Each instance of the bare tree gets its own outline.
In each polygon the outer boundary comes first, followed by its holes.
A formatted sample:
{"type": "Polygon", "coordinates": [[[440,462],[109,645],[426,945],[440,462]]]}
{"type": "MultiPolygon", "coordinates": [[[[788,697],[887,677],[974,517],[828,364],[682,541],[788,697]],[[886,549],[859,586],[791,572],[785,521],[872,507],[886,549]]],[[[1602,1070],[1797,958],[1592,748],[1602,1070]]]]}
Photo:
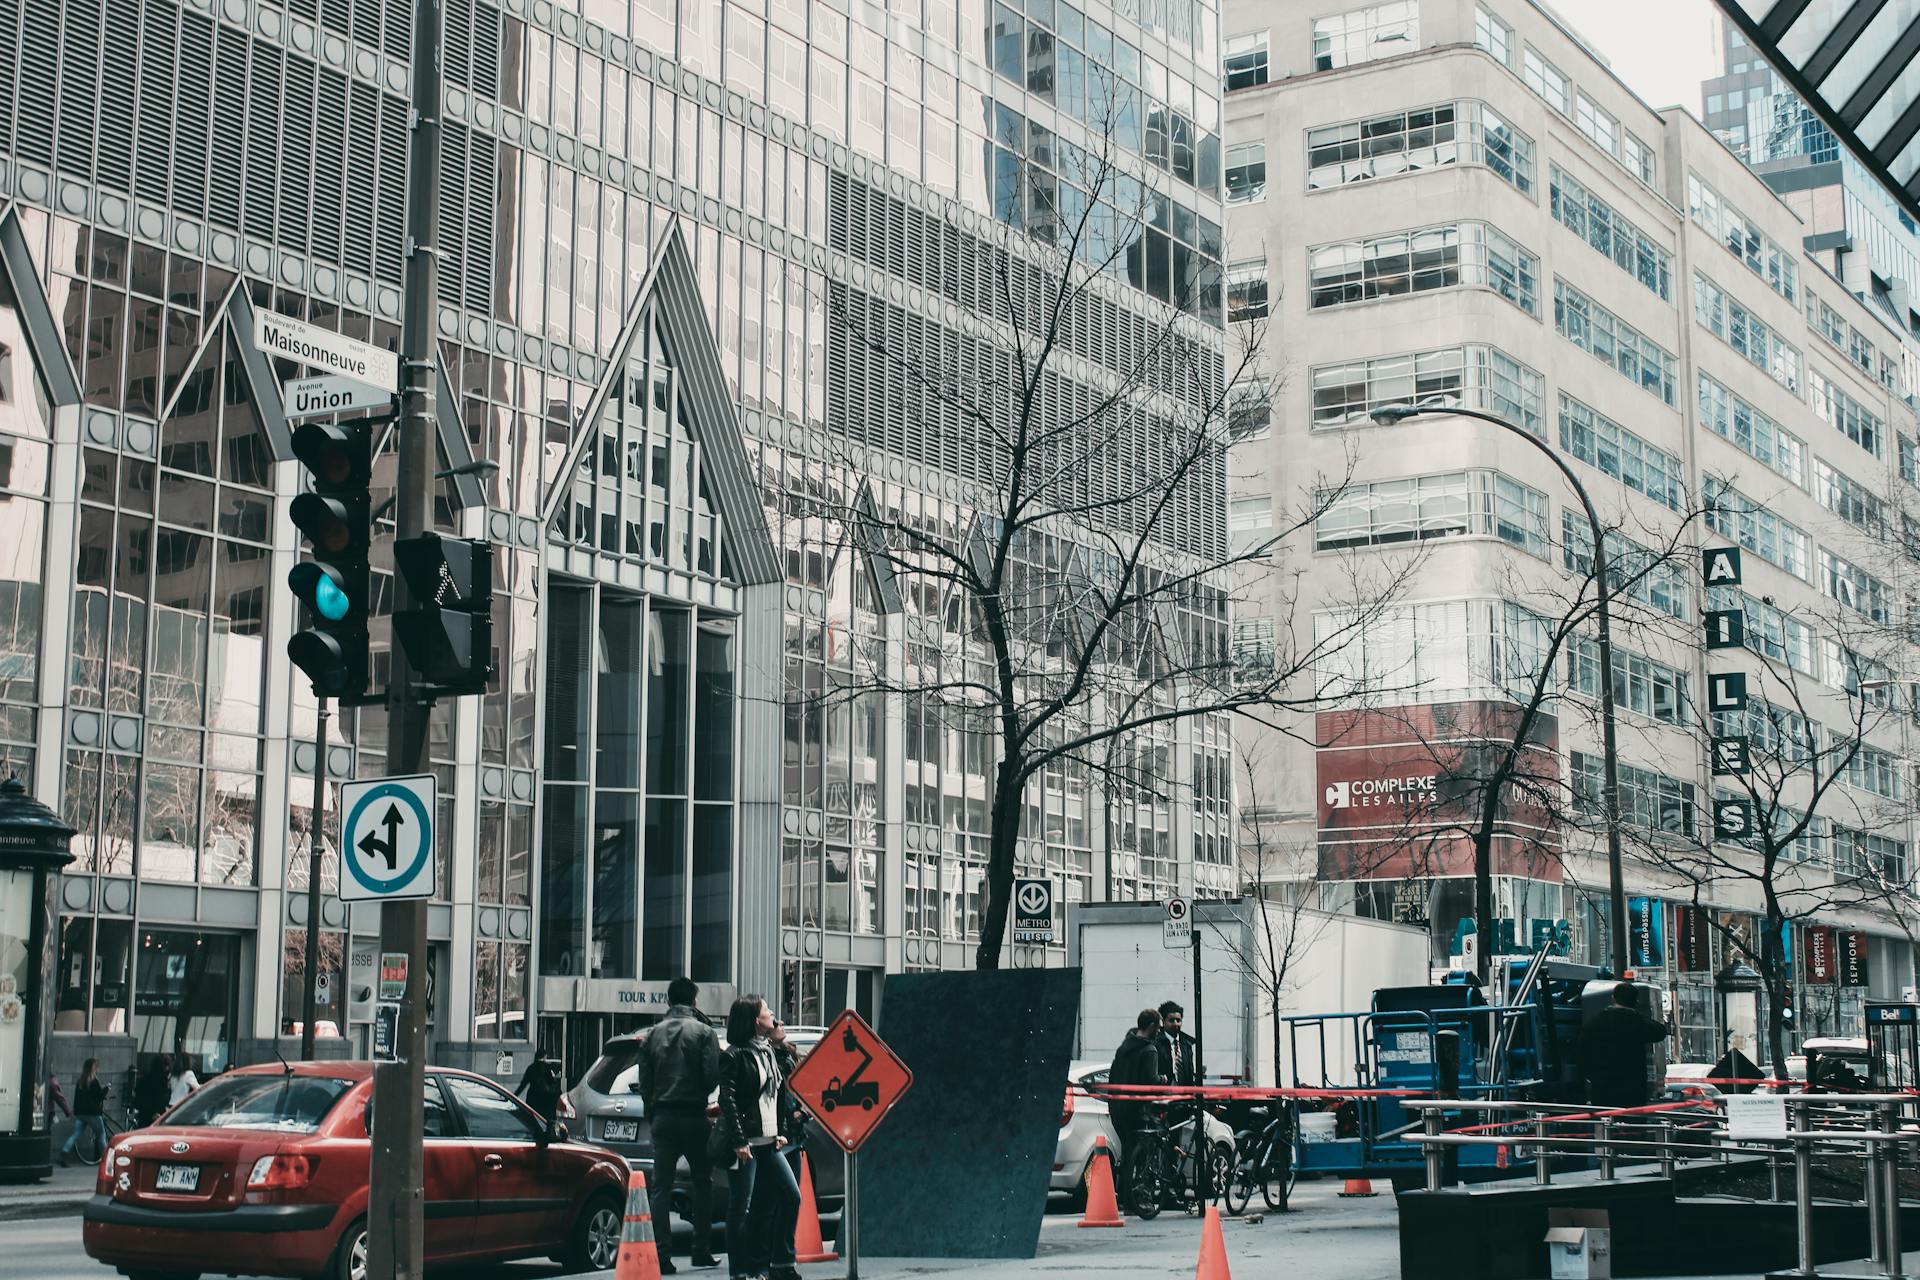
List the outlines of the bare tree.
{"type": "MultiPolygon", "coordinates": [[[[1058,176],[1029,165],[1003,194],[1003,215],[1024,224],[1025,237],[998,225],[980,249],[987,285],[962,291],[959,324],[896,323],[872,297],[829,291],[829,346],[862,365],[910,433],[941,447],[968,481],[957,520],[930,516],[916,494],[869,481],[849,482],[828,515],[853,533],[880,595],[910,616],[909,660],[902,671],[877,658],[855,673],[855,685],[924,700],[945,722],[992,745],[987,807],[988,850],[977,965],[999,966],[1028,788],[1059,762],[1124,777],[1109,748],[1186,719],[1262,705],[1277,714],[1310,710],[1323,700],[1311,677],[1329,652],[1361,634],[1374,612],[1362,607],[1338,633],[1305,639],[1283,632],[1258,661],[1237,661],[1227,630],[1228,601],[1243,572],[1274,573],[1273,549],[1319,513],[1315,495],[1260,546],[1231,547],[1223,521],[1230,388],[1252,364],[1265,328],[1257,318],[1228,324],[1227,352],[1219,349],[1220,275],[1198,255],[1173,254],[1155,226],[1165,200],[1122,170],[1110,145],[1083,151],[1056,139],[1058,176]],[[1128,277],[1166,300],[1155,304],[1112,287],[1128,277]]],[[[1390,596],[1398,584],[1384,571],[1365,598],[1390,596]]],[[[858,476],[861,458],[848,457],[838,470],[858,476]]]]}

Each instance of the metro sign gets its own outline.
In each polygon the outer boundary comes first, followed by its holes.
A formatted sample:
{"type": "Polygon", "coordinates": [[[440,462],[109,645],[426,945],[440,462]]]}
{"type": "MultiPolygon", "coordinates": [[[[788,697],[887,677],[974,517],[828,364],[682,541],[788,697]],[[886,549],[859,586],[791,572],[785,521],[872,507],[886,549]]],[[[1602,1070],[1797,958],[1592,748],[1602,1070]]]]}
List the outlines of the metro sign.
{"type": "Polygon", "coordinates": [[[788,1079],[787,1087],[846,1152],[854,1154],[914,1082],[910,1069],[853,1009],[844,1010],[788,1079]]]}

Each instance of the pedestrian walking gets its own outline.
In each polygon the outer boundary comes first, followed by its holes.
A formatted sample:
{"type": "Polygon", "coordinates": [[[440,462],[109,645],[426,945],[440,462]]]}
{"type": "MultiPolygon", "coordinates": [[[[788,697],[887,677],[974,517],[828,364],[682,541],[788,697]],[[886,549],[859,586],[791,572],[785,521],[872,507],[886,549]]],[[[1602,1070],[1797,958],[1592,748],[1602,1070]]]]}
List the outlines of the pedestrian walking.
{"type": "Polygon", "coordinates": [[[104,1109],[106,1086],[98,1079],[96,1058],[89,1058],[84,1061],[79,1079],[76,1085],[71,1113],[75,1120],[75,1125],[61,1151],[61,1164],[70,1164],[81,1133],[92,1132],[101,1150],[105,1150],[107,1143],[104,1109]]]}
{"type": "Polygon", "coordinates": [[[167,1076],[168,1088],[168,1108],[177,1105],[199,1086],[200,1082],[191,1066],[189,1056],[183,1052],[171,1057],[171,1065],[167,1076]]]}
{"type": "Polygon", "coordinates": [[[1672,1034],[1670,1028],[1638,1009],[1638,991],[1632,983],[1622,982],[1614,986],[1611,1005],[1593,1018],[1581,1033],[1575,1049],[1588,1085],[1589,1099],[1596,1107],[1631,1108],[1647,1105],[1649,1095],[1648,1068],[1648,1047],[1672,1034]]]}
{"type": "MultiPolygon", "coordinates": [[[[787,1037],[785,1023],[776,1019],[769,1037],[783,1080],[780,1104],[780,1135],[786,1141],[780,1152],[798,1183],[805,1151],[808,1113],[795,1095],[783,1085],[798,1065],[799,1054],[787,1037]]],[[[796,1237],[798,1218],[797,1212],[784,1231],[776,1227],[769,1253],[769,1280],[801,1280],[797,1265],[796,1237]]]]}
{"type": "Polygon", "coordinates": [[[50,1101],[54,1109],[60,1113],[71,1118],[75,1113],[56,1075],[50,1072],[48,1078],[48,1088],[50,1101]]]}
{"type": "Polygon", "coordinates": [[[542,1047],[537,1049],[516,1091],[542,1119],[542,1125],[538,1145],[543,1147],[549,1144],[554,1134],[559,1101],[563,1091],[560,1063],[542,1047]]]}
{"type": "Polygon", "coordinates": [[[134,1090],[133,1105],[135,1122],[140,1127],[150,1126],[169,1106],[172,1061],[170,1055],[160,1054],[151,1060],[139,1077],[134,1090]]]}
{"type": "MultiPolygon", "coordinates": [[[[1157,1085],[1165,1083],[1161,1073],[1158,1041],[1161,1029],[1160,1013],[1150,1007],[1138,1013],[1135,1029],[1128,1032],[1117,1049],[1109,1073],[1109,1082],[1118,1085],[1157,1085]]],[[[1138,1147],[1135,1139],[1145,1125],[1149,1104],[1123,1095],[1116,1095],[1109,1105],[1109,1113],[1121,1146],[1120,1185],[1123,1196],[1131,1185],[1130,1172],[1138,1147]]]]}
{"type": "Polygon", "coordinates": [[[791,1168],[780,1152],[787,1141],[781,1134],[781,1102],[784,1080],[770,1040],[775,1021],[764,999],[749,995],[736,1000],[730,1010],[727,1026],[728,1046],[721,1065],[720,1120],[714,1144],[729,1157],[728,1274],[738,1280],[766,1280],[773,1263],[773,1243],[783,1232],[790,1240],[799,1208],[799,1190],[791,1168]]]}
{"type": "Polygon", "coordinates": [[[709,1268],[720,1265],[712,1253],[712,1210],[713,1158],[707,1100],[720,1082],[721,1052],[718,1035],[696,1007],[700,988],[689,977],[677,976],[668,983],[669,1010],[648,1032],[639,1049],[635,1085],[650,1123],[654,1157],[649,1199],[661,1274],[674,1274],[670,1212],[680,1161],[686,1160],[691,1186],[692,1266],[709,1268]]]}
{"type": "Polygon", "coordinates": [[[1161,1075],[1164,1083],[1183,1086],[1194,1086],[1201,1083],[1196,1038],[1184,1032],[1184,1009],[1177,1001],[1167,1000],[1158,1007],[1162,1032],[1156,1042],[1159,1054],[1161,1075]]]}

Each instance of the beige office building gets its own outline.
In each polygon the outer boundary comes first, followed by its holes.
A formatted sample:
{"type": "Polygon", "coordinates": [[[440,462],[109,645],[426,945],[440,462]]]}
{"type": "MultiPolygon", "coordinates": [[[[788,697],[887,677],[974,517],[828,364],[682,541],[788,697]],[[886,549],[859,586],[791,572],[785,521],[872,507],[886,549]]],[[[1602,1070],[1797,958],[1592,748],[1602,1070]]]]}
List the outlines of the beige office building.
{"type": "MultiPolygon", "coordinates": [[[[1626,584],[1613,657],[1632,962],[1670,986],[1687,1057],[1717,1057],[1724,1028],[1715,986],[1761,901],[1749,851],[1714,834],[1741,779],[1712,772],[1708,736],[1746,737],[1756,760],[1781,738],[1863,739],[1829,787],[1788,769],[1773,820],[1813,811],[1780,876],[1820,888],[1910,882],[1914,654],[1901,636],[1920,588],[1920,566],[1904,551],[1919,464],[1903,325],[1852,294],[1798,215],[1685,109],[1642,102],[1564,20],[1528,0],[1392,0],[1342,11],[1339,0],[1244,0],[1224,6],[1228,315],[1267,324],[1261,379],[1240,385],[1230,525],[1250,545],[1291,524],[1316,486],[1337,491],[1281,552],[1301,588],[1238,615],[1234,640],[1244,662],[1325,642],[1316,673],[1351,704],[1293,725],[1307,741],[1246,730],[1241,803],[1282,851],[1260,870],[1274,883],[1311,877],[1323,906],[1430,926],[1436,967],[1456,956],[1473,901],[1470,846],[1446,827],[1475,736],[1502,734],[1534,673],[1550,662],[1552,699],[1534,737],[1563,802],[1509,804],[1495,848],[1497,941],[1523,951],[1556,930],[1575,958],[1606,959],[1606,869],[1600,822],[1599,666],[1590,627],[1556,649],[1550,634],[1590,560],[1588,520],[1553,459],[1504,428],[1447,413],[1454,406],[1492,414],[1544,442],[1590,491],[1626,584]],[[1700,551],[1739,546],[1741,584],[1707,586],[1700,551]],[[1391,604],[1341,640],[1345,623],[1399,571],[1409,578],[1391,604]],[[1692,865],[1725,864],[1721,875],[1685,877],[1651,848],[1693,849],[1692,865]],[[1730,673],[1746,677],[1745,716],[1710,709],[1730,673]],[[1706,635],[1733,614],[1741,644],[1708,649],[1706,635]],[[1372,411],[1412,402],[1430,412],[1381,426],[1372,411]]],[[[1800,1033],[1858,1033],[1863,1000],[1901,997],[1915,980],[1902,909],[1834,904],[1789,927],[1800,1033]]]]}

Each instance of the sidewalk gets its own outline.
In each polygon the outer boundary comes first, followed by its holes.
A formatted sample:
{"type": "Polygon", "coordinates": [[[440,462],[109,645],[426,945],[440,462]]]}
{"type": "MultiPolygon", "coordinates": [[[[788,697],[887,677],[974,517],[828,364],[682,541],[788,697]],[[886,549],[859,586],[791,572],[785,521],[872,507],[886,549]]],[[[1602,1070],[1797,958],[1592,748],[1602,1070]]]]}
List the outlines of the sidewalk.
{"type": "MultiPolygon", "coordinates": [[[[1223,1224],[1229,1267],[1236,1278],[1297,1275],[1339,1276],[1343,1280],[1397,1280],[1400,1270],[1396,1207],[1390,1189],[1371,1199],[1340,1199],[1338,1182],[1301,1182],[1288,1214],[1267,1214],[1261,1222],[1228,1221],[1223,1224]]],[[[1145,1223],[1129,1218],[1121,1229],[1078,1229],[1076,1214],[1051,1214],[1044,1220],[1037,1258],[1006,1260],[890,1258],[860,1258],[861,1280],[1024,1280],[1072,1272],[1104,1280],[1166,1280],[1173,1276],[1192,1277],[1198,1257],[1202,1220],[1172,1213],[1145,1223]]],[[[845,1275],[845,1261],[802,1268],[809,1280],[845,1275]]],[[[1257,1197],[1249,1215],[1261,1212],[1257,1197]]]]}
{"type": "Polygon", "coordinates": [[[56,1165],[50,1178],[37,1184],[0,1185],[0,1222],[36,1218],[78,1215],[93,1191],[98,1164],[90,1163],[83,1166],[63,1168],[56,1165]]]}

